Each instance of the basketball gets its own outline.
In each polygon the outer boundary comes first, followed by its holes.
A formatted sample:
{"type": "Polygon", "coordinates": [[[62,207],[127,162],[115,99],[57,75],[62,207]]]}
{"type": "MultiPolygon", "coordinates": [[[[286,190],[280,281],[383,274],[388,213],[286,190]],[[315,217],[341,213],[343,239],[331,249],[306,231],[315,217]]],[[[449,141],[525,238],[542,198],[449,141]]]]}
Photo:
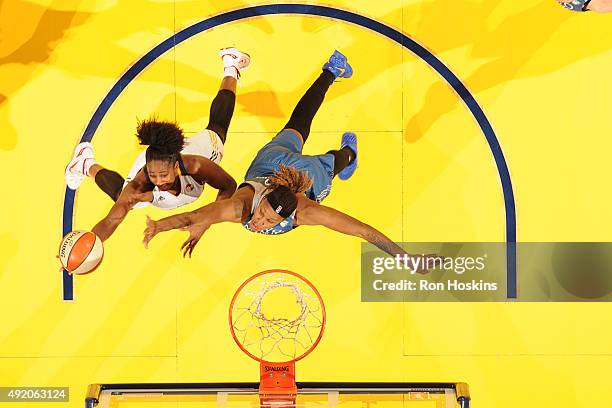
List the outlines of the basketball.
{"type": "Polygon", "coordinates": [[[92,232],[88,231],[80,231],[76,230],[69,233],[64,237],[60,245],[59,252],[59,259],[64,269],[71,273],[80,275],[89,273],[96,269],[103,257],[104,252],[102,242],[100,238],[92,232]]]}

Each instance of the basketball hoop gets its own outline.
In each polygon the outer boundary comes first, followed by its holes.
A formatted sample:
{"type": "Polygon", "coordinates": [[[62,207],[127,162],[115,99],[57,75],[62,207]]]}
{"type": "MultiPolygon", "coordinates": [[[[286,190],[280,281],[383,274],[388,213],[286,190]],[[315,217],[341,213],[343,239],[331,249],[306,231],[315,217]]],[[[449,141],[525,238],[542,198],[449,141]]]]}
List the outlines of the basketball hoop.
{"type": "Polygon", "coordinates": [[[282,270],[268,270],[257,274],[246,280],[238,289],[232,298],[229,310],[229,322],[232,336],[242,351],[260,363],[260,382],[201,383],[113,384],[93,384],[89,386],[85,401],[86,408],[110,408],[137,403],[190,405],[194,403],[202,407],[243,408],[268,408],[327,407],[344,408],[377,406],[381,408],[400,407],[414,401],[439,408],[470,408],[470,398],[467,383],[457,383],[319,382],[295,382],[295,362],[307,356],[321,340],[326,320],[325,308],[321,296],[315,287],[305,278],[293,272],[282,270]]]}
{"type": "Polygon", "coordinates": [[[230,303],[229,316],[230,330],[235,341],[242,351],[260,363],[260,382],[259,393],[262,406],[295,406],[297,391],[295,379],[295,363],[309,354],[317,345],[322,337],[325,325],[325,309],[322,297],[314,286],[307,279],[296,273],[284,270],[268,270],[256,274],[245,281],[237,290],[230,303]]]}

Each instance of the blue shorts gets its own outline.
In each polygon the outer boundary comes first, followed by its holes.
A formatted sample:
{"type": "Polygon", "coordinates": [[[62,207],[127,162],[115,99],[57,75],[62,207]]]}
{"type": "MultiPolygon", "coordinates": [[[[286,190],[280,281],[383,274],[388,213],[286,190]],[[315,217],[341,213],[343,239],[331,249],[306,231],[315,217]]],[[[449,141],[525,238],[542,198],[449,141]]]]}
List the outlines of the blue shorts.
{"type": "Polygon", "coordinates": [[[306,193],[307,197],[320,203],[330,192],[333,176],[334,161],[335,159],[332,154],[326,154],[310,156],[301,154],[303,143],[301,138],[295,131],[285,129],[280,132],[268,143],[259,151],[246,173],[245,178],[247,180],[257,177],[271,176],[282,165],[294,167],[300,171],[306,171],[313,181],[313,185],[306,193]]]}

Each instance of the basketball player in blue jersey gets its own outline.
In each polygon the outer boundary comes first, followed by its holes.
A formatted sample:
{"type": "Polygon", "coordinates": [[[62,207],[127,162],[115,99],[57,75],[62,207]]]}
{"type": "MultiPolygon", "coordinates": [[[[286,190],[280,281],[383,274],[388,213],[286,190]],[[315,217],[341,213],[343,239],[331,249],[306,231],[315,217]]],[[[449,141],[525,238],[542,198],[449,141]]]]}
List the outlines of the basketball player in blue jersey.
{"type": "Polygon", "coordinates": [[[86,177],[91,177],[101,189],[115,201],[108,215],[93,227],[92,231],[103,241],[109,238],[126,216],[130,209],[149,205],[164,209],[172,209],[192,203],[201,195],[206,184],[219,190],[217,200],[230,199],[236,188],[236,181],[219,166],[223,153],[223,147],[235,105],[237,80],[250,61],[249,55],[241,52],[234,48],[221,49],[221,56],[224,66],[224,75],[218,92],[211,105],[209,123],[206,129],[189,138],[185,138],[181,129],[174,123],[150,119],[138,123],[136,135],[142,145],[148,145],[147,149],[138,156],[126,179],[116,172],[105,168],[95,162],[91,143],[82,143],[77,146],[73,158],[66,168],[65,176],[68,188],[76,190],[86,177]]]}
{"type": "Polygon", "coordinates": [[[376,229],[342,212],[320,204],[330,192],[332,180],[336,175],[343,180],[349,179],[357,168],[357,137],[352,133],[343,134],[340,148],[320,155],[310,156],[302,154],[302,146],[309,136],[312,121],[323,100],[328,89],[337,78],[350,78],[353,70],[344,55],[336,50],[323,67],[323,71],[299,101],[284,129],[259,151],[246,173],[245,180],[231,198],[215,202],[194,211],[165,218],[158,221],[148,220],[144,238],[145,247],[157,233],[179,228],[189,230],[189,239],[182,245],[183,255],[190,255],[202,235],[212,224],[223,222],[241,223],[249,231],[257,233],[275,235],[289,232],[301,225],[320,225],[339,232],[365,239],[391,255],[406,254],[402,248],[376,229]]]}
{"type": "Polygon", "coordinates": [[[557,0],[561,5],[569,10],[579,12],[591,11],[602,12],[612,12],[612,0],[557,0]]]}

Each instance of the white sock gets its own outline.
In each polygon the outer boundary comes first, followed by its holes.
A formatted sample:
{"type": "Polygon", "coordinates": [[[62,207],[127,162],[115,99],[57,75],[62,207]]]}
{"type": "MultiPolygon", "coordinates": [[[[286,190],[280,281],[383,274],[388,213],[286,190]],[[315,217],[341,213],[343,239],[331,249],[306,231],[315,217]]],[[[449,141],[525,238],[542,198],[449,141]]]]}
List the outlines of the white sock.
{"type": "Polygon", "coordinates": [[[89,176],[89,171],[92,165],[96,164],[96,162],[94,158],[88,158],[84,160],[84,165],[85,175],[89,176]]]}
{"type": "Polygon", "coordinates": [[[232,77],[236,79],[238,79],[240,75],[238,69],[234,66],[227,66],[225,67],[224,68],[224,76],[227,77],[227,76],[232,77]]]}

